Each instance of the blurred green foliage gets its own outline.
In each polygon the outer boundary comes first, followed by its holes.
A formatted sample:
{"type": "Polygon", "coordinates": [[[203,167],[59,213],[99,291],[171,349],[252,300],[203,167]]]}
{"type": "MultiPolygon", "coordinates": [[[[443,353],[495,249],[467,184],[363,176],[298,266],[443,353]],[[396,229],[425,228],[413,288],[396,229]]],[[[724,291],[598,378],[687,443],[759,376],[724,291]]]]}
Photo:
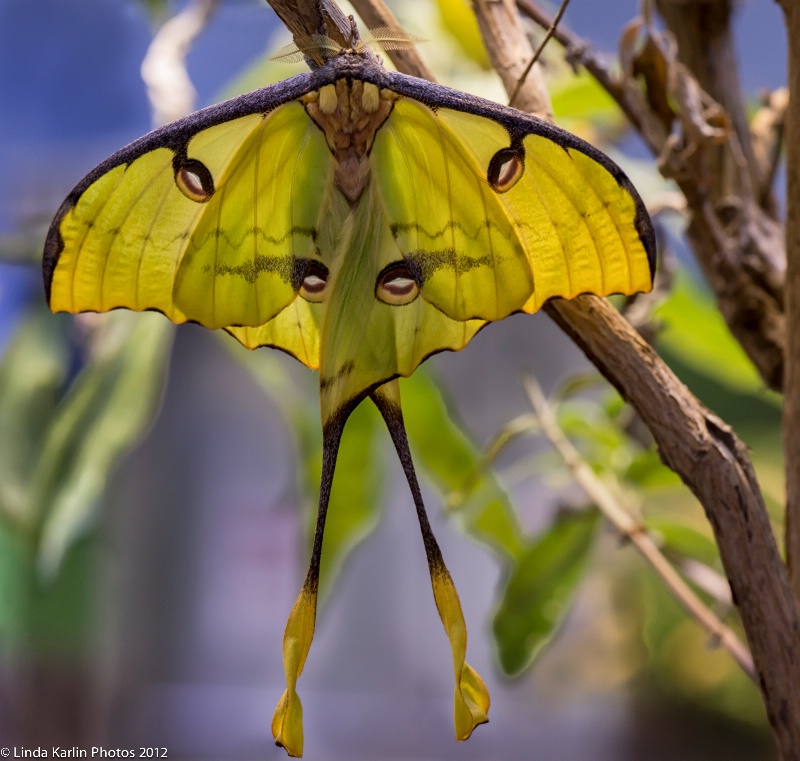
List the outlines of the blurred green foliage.
{"type": "Polygon", "coordinates": [[[168,16],[170,8],[170,4],[169,0],[138,0],[139,3],[147,13],[156,27],[165,21],[168,16]]]}
{"type": "Polygon", "coordinates": [[[39,305],[26,317],[0,363],[0,448],[8,454],[0,460],[0,517],[8,530],[23,537],[35,553],[40,571],[46,577],[56,574],[69,546],[92,524],[112,465],[143,435],[155,415],[162,393],[173,328],[158,315],[113,314],[91,325],[84,319],[86,355],[75,358],[70,336],[77,323],[69,317],[52,315],[39,305]]]}
{"type": "Polygon", "coordinates": [[[111,471],[122,456],[143,437],[157,411],[163,391],[173,329],[160,315],[115,314],[78,321],[63,315],[51,315],[40,302],[24,318],[0,362],[0,527],[0,638],[14,648],[24,647],[42,657],[77,655],[86,647],[93,622],[94,559],[87,535],[109,500],[105,488],[111,471]]]}
{"type": "Polygon", "coordinates": [[[678,270],[668,298],[654,310],[654,317],[662,323],[658,333],[658,346],[664,352],[668,352],[680,358],[685,365],[706,376],[724,387],[743,394],[758,395],[763,399],[778,400],[777,395],[760,394],[766,388],[741,347],[731,335],[708,290],[695,281],[685,270],[678,270]]]}
{"type": "Polygon", "coordinates": [[[501,487],[495,477],[481,465],[480,453],[475,446],[453,421],[436,385],[423,368],[401,384],[406,424],[413,453],[421,471],[447,498],[446,504],[450,514],[457,517],[464,530],[505,558],[516,560],[523,554],[526,543],[509,496],[501,487]]]}

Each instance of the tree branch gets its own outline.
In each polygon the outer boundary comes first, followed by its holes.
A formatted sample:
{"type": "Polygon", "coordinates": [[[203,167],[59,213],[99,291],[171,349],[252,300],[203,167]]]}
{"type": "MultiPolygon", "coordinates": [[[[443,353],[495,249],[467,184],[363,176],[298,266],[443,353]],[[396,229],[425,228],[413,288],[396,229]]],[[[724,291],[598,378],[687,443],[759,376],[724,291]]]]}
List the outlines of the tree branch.
{"type": "MultiPolygon", "coordinates": [[[[367,0],[351,0],[352,5],[368,29],[376,29],[382,27],[393,29],[398,29],[401,25],[388,7],[383,4],[374,3],[367,0]]],[[[385,52],[399,71],[431,81],[435,81],[434,75],[419,54],[415,47],[389,50],[385,52]]]]}
{"type": "Polygon", "coordinates": [[[797,142],[800,138],[800,9],[793,0],[783,0],[782,5],[786,20],[789,55],[789,90],[791,94],[788,105],[786,150],[787,204],[785,233],[787,257],[787,268],[785,286],[785,301],[787,321],[787,344],[783,430],[785,455],[787,503],[786,508],[786,548],[790,574],[796,597],[800,601],[800,146],[797,142]]]}
{"type": "Polygon", "coordinates": [[[498,41],[498,45],[491,53],[492,66],[499,73],[507,93],[514,93],[514,106],[549,121],[554,119],[548,91],[544,84],[541,66],[535,65],[523,80],[528,62],[532,60],[534,52],[529,43],[523,29],[520,17],[512,0],[473,0],[472,4],[484,40],[490,39],[498,41]]]}
{"type": "Polygon", "coordinates": [[[766,708],[783,760],[797,758],[800,742],[800,619],[756,479],[744,446],[726,424],[702,406],[610,304],[595,297],[584,297],[571,301],[551,302],[544,310],[569,334],[610,382],[633,405],[653,435],[663,461],[678,474],[702,504],[711,525],[753,655],[766,708]]]}
{"type": "MultiPolygon", "coordinates": [[[[736,79],[720,83],[726,71],[712,62],[704,66],[714,91],[723,98],[722,106],[716,105],[715,120],[722,123],[727,112],[733,126],[731,137],[719,146],[717,138],[703,140],[696,127],[703,127],[704,114],[697,111],[704,97],[711,105],[715,102],[698,87],[687,65],[676,60],[668,38],[654,31],[640,18],[627,27],[621,41],[625,69],[620,76],[612,75],[608,66],[586,42],[560,24],[553,36],[567,48],[567,56],[583,65],[618,103],[657,157],[663,174],[675,180],[688,199],[689,225],[688,233],[698,260],[728,326],[768,386],[780,391],[784,378],[785,320],[783,311],[784,247],[781,227],[762,206],[764,180],[753,182],[748,155],[753,155],[736,79]],[[708,177],[725,176],[729,193],[718,193],[708,177]],[[660,113],[655,110],[656,104],[663,104],[660,113]]],[[[553,20],[532,0],[516,0],[519,9],[545,29],[553,20]]],[[[671,8],[701,10],[690,18],[702,28],[706,3],[668,3],[671,8]]],[[[717,20],[717,48],[731,51],[731,43],[719,28],[728,17],[724,13],[717,20]]],[[[711,0],[712,4],[726,4],[728,0],[711,0]]],[[[693,37],[695,49],[705,47],[693,37]]]]}
{"type": "Polygon", "coordinates": [[[324,52],[314,48],[312,35],[324,35],[334,40],[344,48],[348,48],[351,43],[351,31],[349,21],[333,0],[293,0],[289,3],[285,0],[266,0],[293,36],[295,44],[302,50],[307,50],[312,64],[318,66],[325,63],[324,52]]]}
{"type": "Polygon", "coordinates": [[[745,167],[731,167],[731,156],[722,146],[709,157],[709,163],[715,164],[711,171],[715,181],[711,190],[719,198],[738,194],[741,179],[737,177],[740,168],[748,173],[750,184],[759,185],[758,168],[753,151],[741,90],[731,28],[732,0],[705,0],[701,3],[676,3],[672,0],[655,0],[659,12],[677,41],[678,57],[693,74],[701,88],[726,110],[745,159],[745,167]]]}

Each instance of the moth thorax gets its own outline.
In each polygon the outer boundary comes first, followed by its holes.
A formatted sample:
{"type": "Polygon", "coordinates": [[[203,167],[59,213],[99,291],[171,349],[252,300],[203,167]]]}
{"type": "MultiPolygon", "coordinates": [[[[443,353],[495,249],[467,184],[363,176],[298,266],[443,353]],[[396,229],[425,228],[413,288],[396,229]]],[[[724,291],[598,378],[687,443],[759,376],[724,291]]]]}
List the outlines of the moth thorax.
{"type": "Polygon", "coordinates": [[[306,102],[316,102],[320,111],[327,116],[335,115],[343,122],[349,121],[358,122],[366,115],[373,114],[379,109],[381,101],[381,92],[377,86],[371,83],[358,80],[349,81],[342,79],[333,84],[324,85],[318,92],[309,94],[306,98],[306,102]]]}
{"type": "Polygon", "coordinates": [[[308,114],[324,131],[328,145],[336,160],[335,183],[351,205],[355,204],[368,184],[370,172],[368,155],[376,133],[391,112],[394,96],[386,90],[382,91],[374,84],[360,80],[339,79],[335,82],[324,86],[318,91],[307,95],[303,99],[308,114]]]}

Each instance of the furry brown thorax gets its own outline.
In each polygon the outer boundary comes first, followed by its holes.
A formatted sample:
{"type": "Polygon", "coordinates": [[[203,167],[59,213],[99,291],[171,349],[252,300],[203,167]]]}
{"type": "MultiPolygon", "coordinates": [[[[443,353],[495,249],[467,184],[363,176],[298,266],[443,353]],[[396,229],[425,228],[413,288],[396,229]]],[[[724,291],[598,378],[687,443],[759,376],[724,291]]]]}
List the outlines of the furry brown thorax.
{"type": "Polygon", "coordinates": [[[393,101],[399,96],[386,89],[380,90],[376,85],[359,80],[339,79],[336,83],[323,86],[320,90],[308,93],[301,99],[309,115],[324,132],[329,146],[336,160],[335,183],[352,206],[356,203],[368,183],[370,172],[368,156],[376,133],[391,113],[393,101]]]}

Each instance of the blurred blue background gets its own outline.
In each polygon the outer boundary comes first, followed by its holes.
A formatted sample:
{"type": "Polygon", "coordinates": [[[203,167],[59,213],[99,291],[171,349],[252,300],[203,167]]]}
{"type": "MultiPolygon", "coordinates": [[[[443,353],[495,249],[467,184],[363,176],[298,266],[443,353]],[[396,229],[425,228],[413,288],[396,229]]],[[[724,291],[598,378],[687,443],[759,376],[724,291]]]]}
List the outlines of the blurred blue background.
{"type": "MultiPolygon", "coordinates": [[[[304,573],[303,530],[297,517],[297,466],[279,413],[215,336],[191,324],[178,329],[162,411],[146,441],[114,471],[94,537],[95,572],[81,578],[93,588],[92,640],[78,662],[58,667],[5,662],[0,738],[27,744],[74,740],[115,747],[166,745],[172,758],[283,758],[269,734],[269,717],[283,689],[280,637],[304,573]],[[35,683],[41,668],[47,680],[34,715],[18,690],[35,683]]],[[[634,637],[623,621],[607,622],[613,588],[601,578],[588,580],[562,639],[541,659],[531,677],[512,684],[497,675],[487,623],[501,576],[491,557],[442,517],[435,493],[426,492],[433,523],[462,599],[470,634],[469,660],[486,679],[493,698],[491,722],[463,746],[452,739],[450,654],[436,614],[411,500],[384,438],[386,497],[378,530],[351,556],[323,613],[302,681],[307,758],[556,759],[700,759],[723,747],[713,721],[697,722],[680,703],[640,701],[628,680],[633,669],[622,647],[634,637]]],[[[143,3],[124,0],[0,0],[0,235],[19,263],[0,263],[0,351],[32,305],[44,300],[37,260],[45,230],[62,200],[79,178],[107,155],[151,128],[151,114],[138,69],[154,30],[143,3]]],[[[576,349],[543,317],[514,317],[481,333],[464,353],[435,357],[430,363],[468,429],[480,442],[526,406],[518,377],[523,369],[534,369],[545,388],[584,364],[576,349]]],[[[271,10],[257,0],[227,0],[193,47],[188,63],[200,106],[212,103],[241,72],[271,49],[278,24],[271,10]]],[[[752,1],[738,4],[737,41],[746,93],[785,84],[785,44],[778,4],[752,1]]],[[[638,12],[633,0],[572,0],[565,22],[599,48],[613,53],[622,26],[638,12]]],[[[529,528],[536,528],[553,492],[530,482],[514,491],[529,528]]],[[[727,758],[770,758],[762,737],[745,735],[724,746],[727,758]]],[[[315,406],[314,376],[283,356],[285,370],[315,406]]],[[[414,19],[423,3],[397,3],[397,13],[414,19]]]]}

